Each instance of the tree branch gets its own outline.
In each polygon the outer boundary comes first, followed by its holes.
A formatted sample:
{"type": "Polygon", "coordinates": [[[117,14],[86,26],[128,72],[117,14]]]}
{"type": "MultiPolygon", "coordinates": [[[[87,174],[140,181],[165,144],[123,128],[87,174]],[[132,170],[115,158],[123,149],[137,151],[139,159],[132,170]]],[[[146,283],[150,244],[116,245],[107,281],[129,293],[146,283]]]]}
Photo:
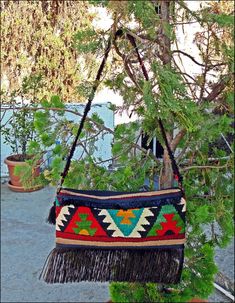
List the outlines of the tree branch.
{"type": "MultiPolygon", "coordinates": [[[[176,61],[173,57],[173,61],[175,65],[178,69],[184,80],[186,82],[187,80],[185,76],[189,76],[187,74],[182,72],[180,68],[176,62],[176,61]]],[[[196,101],[197,99],[197,98],[196,94],[191,86],[192,85],[188,85],[189,88],[192,96],[196,101]]]]}
{"type": "Polygon", "coordinates": [[[206,47],[206,51],[204,57],[205,57],[204,61],[205,59],[205,64],[204,71],[202,75],[202,80],[203,78],[201,86],[199,100],[199,104],[203,99],[203,97],[205,89],[207,73],[209,69],[208,63],[209,59],[209,53],[210,39],[209,28],[208,26],[207,32],[207,36],[206,40],[207,42],[206,47]]]}
{"type": "Polygon", "coordinates": [[[209,165],[201,166],[192,166],[186,167],[181,169],[181,171],[187,171],[193,169],[223,169],[227,167],[227,162],[225,165],[219,166],[213,166],[209,165]]]}
{"type": "MultiPolygon", "coordinates": [[[[76,111],[62,108],[51,107],[47,108],[43,107],[36,107],[38,108],[32,107],[27,107],[27,110],[37,111],[38,110],[45,110],[60,111],[64,111],[69,112],[75,115],[82,117],[84,115],[76,111]]],[[[137,144],[132,142],[130,142],[126,139],[125,138],[121,138],[121,140],[122,140],[129,144],[134,148],[135,148],[146,154],[159,164],[159,160],[153,153],[149,153],[148,151],[137,144]]],[[[87,117],[86,120],[91,122],[97,126],[98,128],[106,131],[114,135],[115,132],[111,129],[95,121],[91,118],[87,117]]],[[[11,110],[14,108],[8,107],[5,108],[1,110],[11,110]]],[[[21,110],[24,108],[20,107],[14,107],[15,110],[21,110]]]]}
{"type": "MultiPolygon", "coordinates": [[[[174,50],[170,53],[174,54],[175,53],[180,53],[188,57],[195,63],[200,66],[205,67],[206,65],[199,62],[192,56],[185,52],[181,50],[174,50]]],[[[216,64],[208,65],[207,66],[208,69],[220,66],[224,66],[227,64],[225,63],[220,63],[216,64]]]]}
{"type": "Polygon", "coordinates": [[[181,129],[183,130],[180,130],[178,134],[174,137],[171,143],[171,147],[174,152],[176,148],[179,143],[186,133],[186,129],[181,129]]]}
{"type": "Polygon", "coordinates": [[[215,84],[212,90],[208,95],[208,96],[203,99],[205,101],[212,101],[222,93],[222,92],[226,87],[230,79],[229,77],[223,77],[219,82],[215,84]]]}
{"type": "Polygon", "coordinates": [[[123,55],[120,51],[115,41],[114,40],[113,44],[116,52],[122,59],[124,63],[124,67],[128,75],[132,81],[136,86],[137,87],[140,89],[138,84],[135,78],[130,69],[128,63],[127,58],[124,54],[123,55]]]}

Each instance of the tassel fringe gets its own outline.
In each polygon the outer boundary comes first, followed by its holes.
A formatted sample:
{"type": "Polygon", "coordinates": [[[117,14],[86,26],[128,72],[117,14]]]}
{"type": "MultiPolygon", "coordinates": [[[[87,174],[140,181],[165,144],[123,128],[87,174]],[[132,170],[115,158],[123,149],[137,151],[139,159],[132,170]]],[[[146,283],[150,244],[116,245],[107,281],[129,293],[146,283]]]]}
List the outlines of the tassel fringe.
{"type": "Polygon", "coordinates": [[[174,248],[150,250],[108,250],[86,249],[80,250],[55,248],[50,253],[46,261],[40,277],[47,283],[61,283],[87,281],[96,281],[103,282],[107,281],[128,282],[143,282],[166,283],[174,284],[179,283],[183,264],[183,248],[174,248]]]}
{"type": "Polygon", "coordinates": [[[47,223],[55,225],[56,223],[56,208],[55,201],[52,207],[51,206],[48,217],[46,221],[47,223]]]}

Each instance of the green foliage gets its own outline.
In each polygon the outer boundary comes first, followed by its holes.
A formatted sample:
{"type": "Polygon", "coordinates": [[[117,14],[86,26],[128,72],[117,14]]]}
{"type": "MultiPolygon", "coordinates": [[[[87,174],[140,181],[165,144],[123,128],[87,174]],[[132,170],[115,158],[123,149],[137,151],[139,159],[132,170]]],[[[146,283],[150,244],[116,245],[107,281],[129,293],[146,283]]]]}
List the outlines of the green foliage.
{"type": "Polygon", "coordinates": [[[151,85],[148,81],[144,81],[143,88],[143,99],[145,103],[147,111],[152,113],[156,111],[157,111],[157,105],[154,99],[154,97],[152,93],[152,90],[151,85]]]}
{"type": "Polygon", "coordinates": [[[97,113],[93,113],[91,116],[92,121],[101,125],[104,125],[104,122],[97,113]]]}
{"type": "Polygon", "coordinates": [[[189,257],[188,250],[190,253],[190,259],[194,260],[193,263],[189,263],[183,272],[181,285],[167,285],[168,289],[172,289],[173,286],[175,291],[171,292],[168,290],[159,291],[156,284],[150,283],[143,284],[137,283],[112,283],[110,287],[110,291],[113,302],[184,302],[188,302],[192,297],[207,298],[213,290],[213,277],[217,270],[213,260],[214,253],[212,247],[206,244],[194,250],[186,248],[186,256],[189,257]]]}
{"type": "MultiPolygon", "coordinates": [[[[82,28],[88,25],[93,21],[95,14],[89,11],[87,1],[65,1],[45,0],[43,1],[9,1],[5,2],[1,1],[1,35],[2,39],[1,50],[1,72],[2,86],[9,94],[14,90],[19,89],[22,85],[22,80],[25,75],[32,75],[36,72],[44,78],[44,85],[40,87],[35,97],[31,92],[28,97],[31,99],[37,97],[37,103],[43,97],[50,98],[51,94],[60,94],[65,101],[70,102],[77,102],[83,100],[78,94],[76,87],[87,75],[82,70],[80,61],[78,58],[77,52],[73,46],[73,38],[78,28],[82,28]]],[[[90,61],[96,58],[90,55],[84,58],[86,69],[90,61]]],[[[94,65],[93,61],[90,72],[92,74],[94,65]]]]}
{"type": "Polygon", "coordinates": [[[129,8],[129,12],[133,12],[135,16],[136,20],[137,20],[143,24],[141,25],[145,28],[151,28],[153,27],[153,23],[159,22],[159,17],[156,15],[155,10],[152,4],[148,1],[130,1],[128,4],[129,8]],[[144,11],[144,15],[143,13],[144,11]]]}
{"type": "MultiPolygon", "coordinates": [[[[182,138],[177,144],[176,159],[183,175],[187,201],[187,241],[185,253],[185,262],[181,282],[177,285],[165,285],[130,283],[111,283],[110,290],[113,302],[187,302],[193,297],[207,298],[213,290],[213,281],[217,268],[214,262],[214,251],[216,247],[225,247],[233,236],[233,161],[230,150],[224,144],[220,145],[221,135],[228,137],[232,134],[232,123],[231,114],[233,106],[233,88],[230,80],[233,67],[233,47],[231,41],[231,17],[220,13],[211,15],[208,8],[193,12],[180,0],[170,13],[174,12],[174,16],[170,15],[170,23],[179,23],[198,20],[204,31],[195,37],[195,44],[199,49],[203,66],[207,65],[208,71],[216,74],[217,84],[204,75],[204,66],[201,73],[194,79],[186,76],[187,66],[183,73],[172,58],[170,64],[163,64],[163,57],[168,55],[162,43],[167,40],[173,46],[176,41],[174,25],[162,21],[155,8],[152,1],[129,1],[121,4],[108,1],[89,1],[94,5],[107,6],[113,17],[117,17],[117,28],[122,27],[125,32],[131,31],[140,37],[137,41],[139,50],[149,72],[149,81],[145,81],[132,47],[127,41],[118,38],[117,45],[121,53],[126,55],[122,63],[113,48],[112,67],[108,66],[104,84],[119,93],[125,101],[124,108],[138,115],[138,122],[118,125],[113,132],[112,159],[112,169],[107,169],[103,164],[111,161],[97,158],[94,155],[98,138],[108,132],[100,116],[94,113],[86,123],[77,146],[84,150],[79,158],[72,161],[70,170],[65,180],[64,186],[80,189],[89,189],[131,191],[139,191],[148,177],[150,181],[150,188],[153,189],[153,176],[164,173],[165,164],[139,148],[137,143],[142,131],[149,135],[149,140],[156,136],[163,144],[157,121],[160,117],[163,121],[169,137],[176,138],[177,131],[184,131],[182,138]],[[225,81],[227,87],[211,101],[207,97],[220,81],[225,81]],[[183,12],[179,14],[177,10],[178,3],[183,12]],[[209,58],[206,51],[209,46],[209,58]],[[134,26],[129,25],[133,20],[134,26]],[[223,110],[218,112],[218,108],[223,110]]],[[[30,148],[35,151],[51,151],[52,164],[43,173],[44,182],[56,185],[64,166],[67,153],[79,126],[64,117],[65,109],[58,96],[42,102],[45,110],[37,111],[34,116],[34,123],[39,139],[39,144],[32,141],[30,148]],[[50,107],[62,108],[60,112],[48,110],[50,107]],[[54,144],[58,139],[62,143],[59,145],[54,144]]],[[[75,43],[79,54],[95,55],[99,56],[103,51],[107,33],[99,32],[87,24],[75,35],[75,43]]],[[[78,87],[79,94],[86,98],[91,92],[92,82],[89,75],[78,87]]]]}
{"type": "Polygon", "coordinates": [[[94,52],[99,49],[101,40],[97,40],[97,34],[94,29],[88,28],[83,30],[77,31],[78,32],[74,35],[75,45],[75,46],[79,52],[84,53],[94,52]]]}
{"type": "Polygon", "coordinates": [[[77,87],[77,90],[80,95],[87,99],[88,99],[88,98],[90,95],[92,91],[93,83],[86,81],[81,82],[77,87]]]}
{"type": "Polygon", "coordinates": [[[45,180],[43,176],[40,172],[40,162],[42,161],[40,158],[40,154],[36,155],[33,155],[35,156],[28,160],[25,160],[25,165],[23,166],[15,166],[14,173],[15,175],[20,177],[20,181],[21,181],[24,188],[26,189],[39,188],[45,186],[46,184],[45,180]]]}
{"type": "Polygon", "coordinates": [[[1,126],[1,133],[3,136],[3,142],[11,147],[13,153],[20,157],[22,161],[27,160],[27,151],[30,141],[34,139],[35,134],[34,119],[33,113],[27,108],[35,106],[33,101],[31,105],[27,105],[24,101],[30,92],[34,96],[42,84],[42,76],[34,75],[29,77],[25,77],[23,80],[22,88],[16,91],[11,94],[11,105],[16,103],[15,99],[17,96],[21,96],[21,100],[19,106],[21,110],[16,110],[13,106],[12,114],[7,124],[1,126]]]}
{"type": "MultiPolygon", "coordinates": [[[[50,103],[51,101],[51,107],[61,108],[65,108],[65,106],[63,102],[62,101],[59,96],[55,95],[54,94],[51,98],[50,103]]],[[[59,112],[58,114],[60,114],[59,112]]]]}
{"type": "Polygon", "coordinates": [[[109,0],[88,0],[89,3],[94,5],[101,6],[106,6],[108,4],[109,0]]]}
{"type": "MultiPolygon", "coordinates": [[[[41,75],[35,75],[23,78],[22,88],[12,93],[11,102],[13,105],[12,115],[6,124],[1,127],[1,135],[3,135],[4,143],[11,147],[13,153],[12,160],[23,162],[26,164],[22,166],[20,165],[15,167],[14,174],[20,177],[20,180],[24,188],[28,189],[36,187],[42,187],[45,183],[44,178],[40,173],[40,165],[42,161],[42,157],[43,153],[40,147],[39,141],[36,135],[35,120],[33,111],[31,109],[35,109],[34,98],[30,105],[26,104],[25,103],[27,96],[31,94],[31,95],[35,96],[36,93],[40,88],[42,84],[42,79],[41,75]],[[17,96],[21,96],[21,101],[19,105],[20,109],[15,109],[16,103],[15,99],[17,96]]],[[[37,113],[38,117],[41,113],[37,113]]]]}
{"type": "Polygon", "coordinates": [[[209,14],[207,15],[208,21],[215,22],[220,26],[223,27],[230,27],[234,25],[234,17],[233,15],[221,14],[216,15],[214,14],[209,14]]]}
{"type": "MultiPolygon", "coordinates": [[[[32,75],[28,77],[24,77],[22,83],[22,93],[24,96],[28,94],[30,91],[33,92],[33,96],[35,99],[35,96],[36,92],[40,90],[42,88],[43,84],[43,78],[41,74],[32,74],[32,75]]],[[[36,100],[32,100],[34,101],[36,100]]]]}
{"type": "Polygon", "coordinates": [[[198,121],[200,118],[199,110],[195,103],[187,94],[186,89],[181,76],[175,70],[170,67],[166,66],[160,66],[157,62],[153,62],[152,66],[152,70],[156,76],[158,81],[160,93],[157,98],[158,102],[158,106],[154,108],[152,107],[149,109],[150,113],[156,112],[157,118],[167,118],[173,114],[178,122],[190,131],[194,131],[197,127],[198,121]]]}
{"type": "Polygon", "coordinates": [[[146,288],[144,284],[138,283],[130,283],[122,282],[120,283],[112,283],[110,287],[110,292],[112,299],[115,302],[124,302],[122,303],[129,302],[157,302],[155,301],[148,301],[151,297],[155,300],[156,300],[156,297],[157,293],[155,290],[153,285],[149,284],[148,283],[146,288]]]}
{"type": "MultiPolygon", "coordinates": [[[[223,247],[228,244],[231,239],[233,232],[232,207],[232,177],[231,173],[233,165],[230,161],[221,159],[219,165],[225,165],[224,169],[218,174],[217,170],[197,169],[188,169],[184,174],[184,184],[188,201],[187,226],[186,264],[183,271],[182,282],[178,285],[167,285],[175,291],[171,292],[160,290],[156,284],[150,283],[146,284],[112,283],[110,289],[112,300],[116,302],[184,302],[195,296],[205,298],[213,291],[213,277],[217,269],[213,260],[214,248],[218,246],[223,247]]],[[[160,167],[150,156],[137,152],[135,144],[141,129],[146,121],[121,124],[114,129],[114,142],[112,148],[113,156],[115,160],[115,170],[111,171],[99,164],[99,159],[94,158],[93,152],[86,154],[77,161],[72,161],[70,170],[65,180],[64,186],[80,189],[89,189],[131,191],[138,191],[143,185],[146,178],[150,178],[159,171],[160,167]]],[[[215,157],[223,157],[229,154],[225,151],[210,145],[218,139],[222,131],[226,134],[231,132],[231,119],[226,115],[218,116],[202,110],[200,117],[202,124],[194,131],[188,134],[180,144],[181,148],[189,147],[186,157],[190,158],[193,154],[196,162],[194,165],[206,165],[210,152],[215,157]]],[[[39,120],[44,122],[37,129],[42,141],[46,133],[51,132],[52,137],[61,141],[61,145],[52,144],[47,146],[52,152],[53,163],[44,173],[45,181],[52,184],[57,184],[64,166],[64,157],[68,149],[68,141],[61,139],[75,137],[77,125],[61,116],[59,122],[57,118],[53,121],[54,113],[46,109],[35,113],[35,121],[39,120]]],[[[97,134],[102,130],[103,122],[97,114],[93,114],[86,124],[81,141],[87,140],[92,151],[98,138],[97,134]]],[[[154,101],[148,99],[149,88],[146,84],[146,105],[154,101]]],[[[32,148],[38,149],[38,144],[31,142],[32,148]]]]}
{"type": "Polygon", "coordinates": [[[34,134],[33,121],[33,117],[31,112],[27,110],[27,106],[25,108],[18,112],[14,111],[9,121],[8,126],[6,126],[1,129],[1,133],[4,137],[4,141],[3,142],[9,146],[10,146],[14,154],[20,154],[22,155],[22,159],[23,161],[26,157],[26,152],[28,141],[33,139],[34,134]]]}

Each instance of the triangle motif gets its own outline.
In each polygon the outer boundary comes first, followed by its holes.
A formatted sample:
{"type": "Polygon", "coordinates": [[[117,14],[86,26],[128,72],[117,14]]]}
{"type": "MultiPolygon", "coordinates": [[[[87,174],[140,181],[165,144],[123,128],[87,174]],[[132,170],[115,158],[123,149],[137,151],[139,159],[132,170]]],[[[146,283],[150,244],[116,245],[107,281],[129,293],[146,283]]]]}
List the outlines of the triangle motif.
{"type": "Polygon", "coordinates": [[[152,227],[149,231],[147,235],[147,237],[155,236],[176,235],[181,234],[185,232],[185,224],[181,217],[178,213],[176,209],[173,205],[163,205],[161,209],[155,222],[152,227]]]}
{"type": "Polygon", "coordinates": [[[140,209],[129,209],[125,210],[121,209],[108,209],[107,211],[110,216],[115,224],[122,233],[124,237],[129,237],[132,232],[136,226],[144,209],[142,208],[140,209]]]}
{"type": "Polygon", "coordinates": [[[107,236],[107,235],[103,228],[99,223],[89,207],[79,206],[80,207],[76,207],[76,210],[72,218],[70,219],[69,223],[66,228],[65,232],[68,233],[86,236],[107,236]]]}
{"type": "Polygon", "coordinates": [[[69,205],[61,207],[59,212],[56,218],[56,229],[57,231],[61,231],[63,232],[66,228],[68,226],[69,222],[74,214],[76,210],[74,206],[75,205],[69,205]]]}
{"type": "Polygon", "coordinates": [[[103,209],[93,208],[92,211],[96,219],[102,227],[109,237],[124,237],[123,233],[121,231],[115,223],[108,211],[107,209],[103,209]]]}

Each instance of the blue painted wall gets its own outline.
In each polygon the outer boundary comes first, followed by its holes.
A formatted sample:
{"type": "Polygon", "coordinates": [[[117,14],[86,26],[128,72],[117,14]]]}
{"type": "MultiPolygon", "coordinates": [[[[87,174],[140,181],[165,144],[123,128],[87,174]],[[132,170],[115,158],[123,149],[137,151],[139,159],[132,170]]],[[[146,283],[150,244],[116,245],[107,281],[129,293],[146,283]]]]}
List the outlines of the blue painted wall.
{"type": "MultiPolygon", "coordinates": [[[[90,117],[93,113],[97,113],[104,122],[105,126],[113,130],[114,128],[114,113],[109,108],[110,103],[109,102],[105,103],[97,103],[92,105],[89,115],[90,117]]],[[[104,136],[100,135],[96,145],[97,149],[94,153],[94,156],[98,158],[99,157],[103,160],[111,158],[112,154],[111,153],[111,145],[113,138],[112,134],[105,134],[104,136]]],[[[4,143],[4,139],[1,135],[1,176],[8,176],[7,167],[4,163],[4,159],[9,155],[13,153],[11,147],[4,143]]],[[[82,114],[84,109],[84,104],[67,104],[66,107],[73,110],[77,109],[82,114]]],[[[65,116],[70,120],[77,122],[79,122],[79,117],[71,113],[66,113],[65,116]]],[[[5,114],[1,123],[4,125],[8,120],[12,114],[12,110],[8,110],[5,114]]],[[[78,159],[80,156],[82,151],[79,147],[74,154],[74,159],[78,159]]],[[[1,118],[4,112],[4,108],[2,105],[1,118]]],[[[107,162],[103,165],[108,166],[111,162],[107,162]]]]}

